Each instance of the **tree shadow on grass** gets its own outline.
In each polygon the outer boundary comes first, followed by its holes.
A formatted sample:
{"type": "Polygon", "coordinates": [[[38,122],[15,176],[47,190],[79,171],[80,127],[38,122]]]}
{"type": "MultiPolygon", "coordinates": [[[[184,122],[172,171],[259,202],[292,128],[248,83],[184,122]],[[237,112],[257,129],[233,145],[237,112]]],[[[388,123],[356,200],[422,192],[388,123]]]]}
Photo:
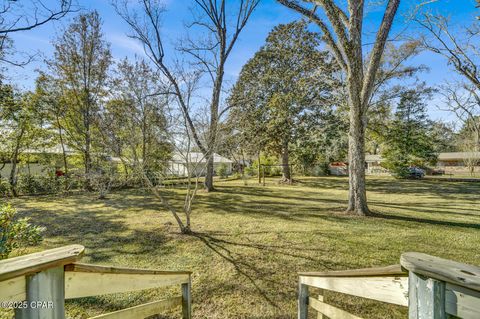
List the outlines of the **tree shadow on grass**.
{"type": "Polygon", "coordinates": [[[368,205],[375,206],[380,206],[402,211],[407,211],[408,213],[412,213],[412,207],[414,207],[415,213],[425,213],[429,214],[442,215],[463,216],[467,218],[480,218],[480,208],[473,208],[461,207],[460,211],[455,205],[455,203],[448,202],[444,203],[412,202],[408,202],[408,204],[392,203],[387,203],[374,200],[370,200],[368,205]]]}
{"type": "MultiPolygon", "coordinates": [[[[405,221],[425,224],[437,226],[460,227],[465,228],[480,229],[480,223],[465,223],[452,221],[436,220],[424,218],[414,217],[407,216],[401,215],[386,214],[378,212],[371,212],[370,216],[373,217],[388,220],[392,220],[405,221]]],[[[410,215],[414,216],[414,212],[410,215]]]]}
{"type": "MultiPolygon", "coordinates": [[[[288,296],[282,296],[282,301],[286,298],[293,300],[295,299],[295,284],[290,289],[286,289],[284,280],[272,279],[279,268],[278,262],[285,259],[290,260],[302,260],[314,264],[323,269],[333,269],[338,265],[321,260],[323,250],[319,248],[306,248],[302,243],[274,244],[266,244],[262,242],[254,242],[250,240],[241,240],[225,239],[225,237],[233,237],[237,238],[239,236],[228,233],[213,232],[195,232],[191,235],[198,239],[207,247],[217,255],[234,267],[235,271],[250,283],[254,289],[269,305],[278,310],[281,308],[276,301],[281,293],[288,296]],[[306,251],[315,253],[321,258],[316,258],[301,253],[306,251]],[[271,261],[272,256],[275,256],[273,266],[271,261]]],[[[283,268],[294,267],[289,274],[292,278],[292,282],[296,281],[297,262],[291,262],[288,264],[282,264],[283,268]]],[[[271,232],[255,232],[255,234],[268,234],[271,232]]],[[[231,289],[240,289],[235,286],[231,289]]],[[[235,283],[229,282],[229,284],[235,285],[235,283]]],[[[243,279],[239,279],[239,284],[243,279]]]]}
{"type": "Polygon", "coordinates": [[[439,197],[446,199],[451,198],[456,200],[473,201],[479,200],[476,196],[480,191],[480,182],[451,182],[447,181],[443,182],[428,180],[403,180],[381,179],[371,179],[367,181],[367,191],[369,191],[386,194],[393,194],[416,195],[439,197]]]}
{"type": "Polygon", "coordinates": [[[279,197],[269,191],[255,191],[248,193],[248,190],[237,190],[227,189],[223,188],[218,188],[213,195],[208,197],[202,196],[195,198],[195,204],[199,207],[204,207],[214,214],[234,214],[259,218],[276,218],[288,221],[304,221],[310,218],[326,216],[332,212],[342,211],[346,206],[346,200],[338,199],[330,199],[320,198],[316,199],[287,195],[280,200],[274,201],[279,197]]]}
{"type": "Polygon", "coordinates": [[[162,249],[162,254],[167,254],[171,253],[172,245],[165,245],[170,239],[163,232],[156,230],[130,229],[125,220],[129,215],[109,211],[81,210],[67,211],[48,209],[31,208],[20,212],[20,216],[31,218],[31,222],[37,225],[45,227],[44,237],[60,245],[79,244],[85,246],[86,250],[85,258],[88,258],[90,262],[109,262],[117,255],[131,256],[132,255],[146,255],[154,251],[158,255],[158,250],[162,249]]]}
{"type": "MultiPolygon", "coordinates": [[[[437,181],[425,179],[417,180],[406,179],[406,180],[387,178],[371,177],[367,178],[367,191],[386,194],[394,194],[415,195],[430,196],[465,200],[472,201],[478,200],[475,195],[480,192],[480,182],[465,182],[437,181]]],[[[348,190],[348,179],[336,177],[320,177],[309,179],[301,180],[301,184],[305,186],[317,189],[325,189],[348,190]]]]}

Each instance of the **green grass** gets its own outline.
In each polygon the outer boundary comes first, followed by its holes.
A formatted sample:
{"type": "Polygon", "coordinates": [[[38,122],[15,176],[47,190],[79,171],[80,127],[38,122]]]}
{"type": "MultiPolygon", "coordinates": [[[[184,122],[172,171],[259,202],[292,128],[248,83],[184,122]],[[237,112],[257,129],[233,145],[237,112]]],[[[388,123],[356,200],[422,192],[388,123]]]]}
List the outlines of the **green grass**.
{"type": "MultiPolygon", "coordinates": [[[[296,272],[301,271],[316,271],[381,266],[398,263],[400,255],[407,251],[418,251],[473,264],[480,264],[480,183],[409,180],[401,181],[388,178],[368,177],[368,198],[375,217],[362,218],[344,215],[348,185],[345,177],[302,178],[299,183],[290,186],[277,184],[273,179],[267,180],[267,187],[260,186],[252,179],[246,187],[242,181],[219,182],[215,193],[199,193],[192,218],[194,235],[180,235],[173,219],[150,194],[139,191],[127,190],[110,194],[108,201],[95,200],[93,194],[62,198],[52,197],[26,197],[15,200],[14,204],[23,214],[33,218],[33,222],[47,227],[46,237],[41,246],[29,251],[45,249],[75,243],[85,245],[86,251],[85,262],[109,265],[193,271],[194,318],[294,318],[296,314],[296,272]]],[[[67,303],[71,318],[81,318],[138,304],[178,292],[174,289],[154,290],[146,292],[89,298],[67,303]]],[[[406,311],[402,307],[386,306],[376,302],[327,293],[326,300],[365,318],[406,318],[406,311]]],[[[173,198],[182,199],[180,190],[168,190],[173,198]]]]}

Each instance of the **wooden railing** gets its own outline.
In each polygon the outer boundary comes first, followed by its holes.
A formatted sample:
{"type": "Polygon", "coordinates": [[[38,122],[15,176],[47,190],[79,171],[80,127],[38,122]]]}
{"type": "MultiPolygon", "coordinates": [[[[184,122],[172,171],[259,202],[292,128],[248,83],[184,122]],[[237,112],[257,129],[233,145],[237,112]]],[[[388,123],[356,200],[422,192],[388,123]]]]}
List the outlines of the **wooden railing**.
{"type": "Polygon", "coordinates": [[[473,319],[480,319],[480,267],[464,264],[419,253],[406,253],[401,256],[401,264],[380,268],[372,268],[342,271],[299,273],[298,319],[307,319],[309,306],[318,312],[318,319],[326,317],[333,319],[361,319],[361,318],[324,302],[324,291],[332,291],[379,301],[392,304],[409,307],[409,319],[434,319],[447,318],[450,314],[458,318],[473,319]],[[309,287],[320,288],[320,294],[316,297],[312,297],[309,293],[309,287]]]}
{"type": "Polygon", "coordinates": [[[42,252],[0,261],[0,301],[3,306],[15,308],[15,318],[20,319],[65,319],[65,299],[70,299],[107,294],[135,291],[154,288],[177,285],[181,286],[181,295],[97,316],[92,318],[99,319],[115,318],[124,319],[136,319],[149,317],[180,306],[182,310],[182,318],[191,319],[191,273],[184,271],[177,272],[100,266],[76,263],[82,257],[85,247],[78,245],[72,245],[42,252]]]}

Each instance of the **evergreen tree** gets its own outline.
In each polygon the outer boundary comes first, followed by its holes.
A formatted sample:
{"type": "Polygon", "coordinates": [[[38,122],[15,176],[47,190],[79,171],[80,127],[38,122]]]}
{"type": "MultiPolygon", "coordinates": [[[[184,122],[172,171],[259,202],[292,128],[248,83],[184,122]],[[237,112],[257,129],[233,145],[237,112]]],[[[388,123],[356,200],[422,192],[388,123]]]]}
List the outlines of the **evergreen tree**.
{"type": "Polygon", "coordinates": [[[326,51],[319,51],[320,39],[319,34],[308,31],[306,23],[300,22],[276,26],[267,37],[266,43],[243,68],[229,101],[233,107],[231,114],[231,120],[238,122],[238,129],[245,132],[257,147],[266,147],[270,152],[280,155],[283,172],[283,179],[286,183],[291,181],[290,160],[290,153],[292,145],[298,138],[300,125],[308,114],[331,103],[332,87],[337,84],[333,75],[336,70],[335,65],[326,51]]]}
{"type": "Polygon", "coordinates": [[[94,161],[92,148],[98,141],[99,132],[97,124],[102,101],[106,95],[106,86],[108,70],[111,64],[111,57],[110,46],[105,40],[101,28],[102,22],[97,11],[78,15],[55,42],[55,58],[50,63],[52,74],[55,84],[62,93],[65,105],[63,112],[62,125],[66,134],[68,145],[82,154],[85,178],[85,187],[91,190],[90,179],[94,161]]]}
{"type": "Polygon", "coordinates": [[[435,142],[431,132],[432,124],[427,115],[427,106],[424,100],[430,93],[430,89],[420,88],[418,89],[405,91],[401,97],[392,122],[387,134],[386,148],[383,154],[386,160],[385,164],[387,168],[391,170],[396,177],[407,177],[409,173],[409,167],[414,166],[418,166],[423,167],[429,164],[434,164],[438,158],[435,149],[435,142]]]}

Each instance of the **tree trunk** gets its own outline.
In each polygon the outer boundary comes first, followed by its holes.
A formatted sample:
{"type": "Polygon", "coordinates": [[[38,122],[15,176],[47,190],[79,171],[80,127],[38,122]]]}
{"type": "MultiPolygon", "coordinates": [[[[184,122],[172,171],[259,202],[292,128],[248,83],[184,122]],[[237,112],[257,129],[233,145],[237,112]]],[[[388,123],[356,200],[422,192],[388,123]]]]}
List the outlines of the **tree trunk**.
{"type": "Polygon", "coordinates": [[[20,151],[20,147],[21,141],[25,132],[25,128],[22,128],[17,138],[15,147],[11,160],[12,167],[10,173],[9,180],[11,192],[14,197],[17,197],[18,195],[16,187],[17,185],[17,168],[18,156],[20,151]]]}
{"type": "Polygon", "coordinates": [[[90,191],[92,190],[91,175],[90,177],[91,172],[92,162],[91,163],[90,148],[88,144],[87,143],[87,147],[84,153],[84,160],[85,184],[84,183],[85,190],[90,191]]]}
{"type": "Polygon", "coordinates": [[[259,151],[258,156],[258,183],[260,184],[262,183],[261,166],[261,154],[259,151]]]}
{"type": "Polygon", "coordinates": [[[63,160],[64,164],[64,171],[65,175],[68,175],[68,165],[67,158],[64,141],[62,132],[62,128],[61,128],[59,119],[57,116],[57,124],[59,131],[60,144],[61,144],[63,160]]]}
{"type": "Polygon", "coordinates": [[[91,142],[90,125],[90,121],[88,111],[87,113],[84,121],[85,129],[85,143],[84,160],[85,184],[84,186],[86,191],[91,191],[92,189],[91,176],[90,177],[92,165],[91,152],[91,142]]]}
{"type": "Polygon", "coordinates": [[[214,191],[213,179],[214,173],[214,155],[212,154],[207,157],[207,161],[206,172],[205,181],[204,186],[205,184],[205,190],[208,192],[214,191]]]}
{"type": "Polygon", "coordinates": [[[16,188],[17,182],[17,162],[18,158],[16,150],[15,153],[11,161],[12,166],[9,179],[10,187],[11,192],[14,197],[17,197],[18,195],[16,188]]]}
{"type": "Polygon", "coordinates": [[[291,176],[291,172],[289,164],[289,156],[288,141],[283,143],[282,151],[281,155],[282,163],[282,182],[287,183],[291,183],[292,181],[291,176]]]}
{"type": "Polygon", "coordinates": [[[349,174],[349,200],[347,212],[362,216],[368,215],[369,211],[367,203],[365,171],[365,134],[366,120],[365,116],[361,110],[361,105],[357,104],[350,107],[349,148],[349,164],[348,168],[349,174]]]}

